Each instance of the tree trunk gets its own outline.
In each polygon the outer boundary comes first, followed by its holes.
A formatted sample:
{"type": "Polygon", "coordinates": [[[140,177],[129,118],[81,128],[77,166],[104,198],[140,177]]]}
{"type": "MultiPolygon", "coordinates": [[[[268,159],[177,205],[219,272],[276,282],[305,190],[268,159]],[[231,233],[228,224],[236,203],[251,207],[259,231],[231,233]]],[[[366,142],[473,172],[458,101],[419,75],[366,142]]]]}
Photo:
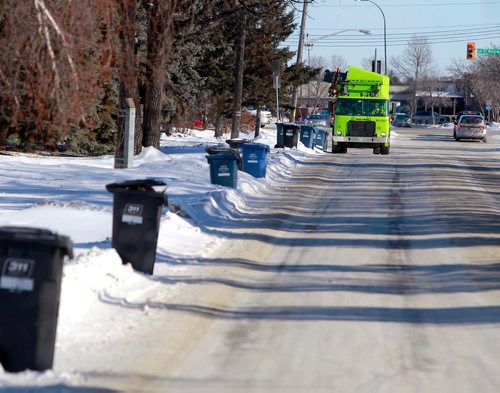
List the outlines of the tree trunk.
{"type": "Polygon", "coordinates": [[[261,124],[261,110],[260,105],[257,109],[256,114],[256,119],[254,132],[254,136],[255,138],[259,136],[260,132],[261,124]]]}
{"type": "Polygon", "coordinates": [[[215,132],[214,137],[217,138],[221,138],[223,137],[222,122],[222,118],[223,118],[222,114],[218,113],[216,116],[215,121],[215,132]]]}
{"type": "Polygon", "coordinates": [[[144,108],[143,137],[142,142],[144,146],[152,146],[156,148],[160,148],[160,141],[162,117],[162,109],[164,88],[166,77],[166,66],[167,59],[170,53],[170,47],[172,38],[172,23],[174,12],[177,10],[179,2],[175,1],[168,2],[156,2],[146,3],[150,6],[149,13],[148,40],[147,56],[146,89],[144,108]]]}
{"type": "Polygon", "coordinates": [[[152,146],[158,149],[160,148],[161,120],[161,108],[163,100],[163,87],[165,79],[163,68],[158,70],[158,71],[148,77],[146,88],[146,97],[144,105],[144,131],[142,143],[145,147],[152,146]]]}
{"type": "MultiPolygon", "coordinates": [[[[139,108],[140,102],[139,97],[137,61],[135,51],[135,34],[136,36],[135,21],[137,8],[137,4],[135,0],[128,0],[119,3],[119,8],[122,28],[120,32],[121,56],[119,70],[119,103],[117,125],[117,135],[115,157],[120,159],[124,157],[123,146],[124,132],[124,111],[127,107],[126,102],[126,98],[132,98],[137,108],[139,108]]],[[[137,110],[135,129],[135,136],[134,153],[137,154],[141,151],[140,139],[141,141],[141,131],[140,112],[137,110]]]]}
{"type": "Polygon", "coordinates": [[[245,44],[246,34],[246,23],[247,17],[246,12],[244,9],[242,12],[240,34],[236,41],[236,59],[235,82],[233,102],[232,127],[231,128],[231,139],[239,138],[241,119],[242,93],[243,87],[244,63],[245,44]]]}

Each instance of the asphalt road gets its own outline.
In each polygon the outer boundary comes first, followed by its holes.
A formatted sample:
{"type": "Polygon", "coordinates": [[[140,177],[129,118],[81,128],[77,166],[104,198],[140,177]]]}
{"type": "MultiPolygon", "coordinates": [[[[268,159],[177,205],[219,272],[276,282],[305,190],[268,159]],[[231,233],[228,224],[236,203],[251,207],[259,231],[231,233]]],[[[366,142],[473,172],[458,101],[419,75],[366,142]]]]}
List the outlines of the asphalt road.
{"type": "MultiPolygon", "coordinates": [[[[165,299],[162,321],[156,321],[161,330],[154,340],[156,349],[135,362],[143,367],[127,383],[130,390],[186,392],[419,392],[499,392],[500,383],[500,159],[500,133],[490,133],[489,143],[452,141],[451,130],[398,129],[389,156],[373,155],[370,150],[350,149],[346,155],[322,154],[298,160],[294,173],[283,173],[283,186],[255,199],[210,230],[228,238],[223,247],[204,260],[191,263],[189,275],[168,276],[168,280],[186,286],[174,299],[165,299]]],[[[118,379],[108,387],[124,389],[118,379]]]]}

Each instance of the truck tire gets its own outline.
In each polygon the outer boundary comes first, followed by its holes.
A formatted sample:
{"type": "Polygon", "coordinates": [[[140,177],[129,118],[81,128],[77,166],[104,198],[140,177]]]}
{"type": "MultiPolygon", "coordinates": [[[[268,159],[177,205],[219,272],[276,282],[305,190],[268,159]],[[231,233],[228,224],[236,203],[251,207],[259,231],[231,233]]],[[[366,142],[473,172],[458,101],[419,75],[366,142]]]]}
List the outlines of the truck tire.
{"type": "Polygon", "coordinates": [[[373,154],[377,155],[381,153],[381,148],[380,146],[376,146],[374,147],[373,148],[373,154]]]}
{"type": "Polygon", "coordinates": [[[346,153],[343,151],[343,147],[340,143],[336,145],[332,145],[332,153],[337,154],[342,153],[346,153]]]}
{"type": "Polygon", "coordinates": [[[380,153],[383,155],[389,155],[390,150],[390,146],[381,146],[380,149],[380,153]]]}

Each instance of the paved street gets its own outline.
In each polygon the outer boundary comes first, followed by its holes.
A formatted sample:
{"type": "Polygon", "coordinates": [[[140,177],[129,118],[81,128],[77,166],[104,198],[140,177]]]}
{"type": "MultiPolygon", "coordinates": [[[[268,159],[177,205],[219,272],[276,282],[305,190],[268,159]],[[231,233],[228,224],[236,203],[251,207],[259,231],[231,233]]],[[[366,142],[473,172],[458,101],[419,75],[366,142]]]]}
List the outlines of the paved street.
{"type": "MultiPolygon", "coordinates": [[[[267,195],[258,195],[250,205],[236,209],[231,217],[224,217],[210,230],[228,238],[223,248],[201,261],[184,261],[196,275],[157,277],[158,281],[185,284],[175,297],[149,303],[147,307],[164,310],[160,320],[152,321],[150,329],[156,328],[153,346],[125,364],[115,377],[101,376],[87,382],[118,388],[141,386],[152,391],[267,392],[441,392],[497,392],[500,381],[500,159],[498,134],[491,133],[489,143],[452,141],[451,130],[398,129],[389,156],[373,155],[370,150],[350,150],[344,155],[322,154],[298,160],[294,173],[284,173],[282,186],[267,195]]],[[[146,345],[154,339],[150,336],[144,339],[146,345]]]]}

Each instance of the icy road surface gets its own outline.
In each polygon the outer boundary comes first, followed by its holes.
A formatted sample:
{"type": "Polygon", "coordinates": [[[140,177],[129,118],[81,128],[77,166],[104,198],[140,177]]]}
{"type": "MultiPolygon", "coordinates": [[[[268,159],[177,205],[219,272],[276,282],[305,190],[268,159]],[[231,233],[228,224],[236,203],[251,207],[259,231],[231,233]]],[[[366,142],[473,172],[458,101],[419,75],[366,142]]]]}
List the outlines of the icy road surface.
{"type": "Polygon", "coordinates": [[[111,308],[122,308],[137,317],[134,332],[144,328],[143,347],[137,349],[135,358],[121,359],[112,347],[98,352],[102,370],[93,361],[96,355],[90,352],[77,371],[88,374],[89,385],[136,390],[280,392],[497,392],[500,382],[500,164],[495,147],[491,144],[455,142],[441,130],[400,130],[390,156],[376,156],[365,150],[350,150],[347,155],[326,154],[300,159],[287,181],[215,220],[205,230],[228,240],[209,257],[195,261],[188,259],[171,261],[177,267],[189,266],[189,272],[153,277],[157,285],[183,286],[174,296],[161,297],[161,291],[132,298],[109,296],[102,301],[111,308]]]}

